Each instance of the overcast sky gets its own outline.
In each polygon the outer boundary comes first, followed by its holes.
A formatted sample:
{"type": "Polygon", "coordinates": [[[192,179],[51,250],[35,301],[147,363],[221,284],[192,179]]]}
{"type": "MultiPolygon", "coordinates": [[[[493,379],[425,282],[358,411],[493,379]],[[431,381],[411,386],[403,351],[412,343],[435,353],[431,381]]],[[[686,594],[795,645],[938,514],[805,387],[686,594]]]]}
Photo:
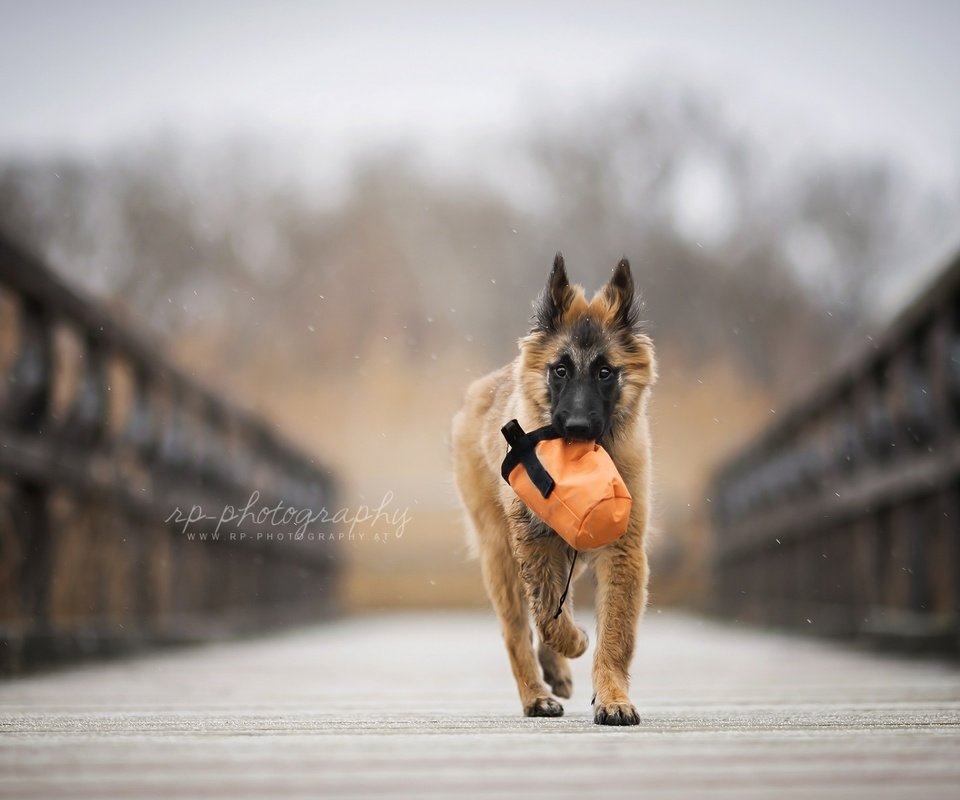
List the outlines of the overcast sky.
{"type": "Polygon", "coordinates": [[[426,153],[455,158],[462,142],[496,138],[525,125],[530,105],[555,104],[567,109],[630,85],[682,80],[712,93],[735,123],[769,139],[890,157],[932,185],[956,185],[960,173],[960,103],[958,99],[960,2],[695,2],[485,3],[103,2],[3,2],[0,35],[0,153],[100,151],[163,131],[207,142],[238,135],[309,144],[330,165],[345,162],[358,148],[401,137],[420,145],[426,153]]]}

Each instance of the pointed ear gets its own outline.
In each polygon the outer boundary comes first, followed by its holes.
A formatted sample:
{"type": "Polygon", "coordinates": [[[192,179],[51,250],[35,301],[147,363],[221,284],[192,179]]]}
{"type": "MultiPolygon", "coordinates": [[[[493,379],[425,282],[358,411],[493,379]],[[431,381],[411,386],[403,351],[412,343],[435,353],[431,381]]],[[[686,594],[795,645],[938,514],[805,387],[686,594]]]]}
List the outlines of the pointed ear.
{"type": "Polygon", "coordinates": [[[624,257],[619,261],[610,280],[604,288],[603,293],[609,308],[609,318],[612,323],[624,329],[633,330],[638,327],[640,320],[641,302],[635,291],[629,261],[624,257]]]}
{"type": "Polygon", "coordinates": [[[572,299],[573,293],[566,273],[564,260],[562,254],[557,252],[551,272],[546,285],[535,304],[534,321],[534,330],[540,330],[546,332],[553,332],[557,330],[565,312],[568,308],[572,299]]]}

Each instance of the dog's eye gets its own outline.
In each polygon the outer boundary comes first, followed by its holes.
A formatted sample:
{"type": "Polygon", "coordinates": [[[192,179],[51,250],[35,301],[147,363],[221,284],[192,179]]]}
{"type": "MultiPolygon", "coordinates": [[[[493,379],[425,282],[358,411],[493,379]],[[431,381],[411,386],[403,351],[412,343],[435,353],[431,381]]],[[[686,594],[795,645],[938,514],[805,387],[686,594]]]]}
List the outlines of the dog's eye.
{"type": "Polygon", "coordinates": [[[612,369],[608,367],[604,366],[599,369],[598,374],[599,379],[603,381],[610,379],[614,374],[612,369]]]}
{"type": "Polygon", "coordinates": [[[559,365],[554,366],[553,371],[556,377],[561,378],[567,377],[568,371],[566,366],[562,364],[557,364],[559,365]]]}

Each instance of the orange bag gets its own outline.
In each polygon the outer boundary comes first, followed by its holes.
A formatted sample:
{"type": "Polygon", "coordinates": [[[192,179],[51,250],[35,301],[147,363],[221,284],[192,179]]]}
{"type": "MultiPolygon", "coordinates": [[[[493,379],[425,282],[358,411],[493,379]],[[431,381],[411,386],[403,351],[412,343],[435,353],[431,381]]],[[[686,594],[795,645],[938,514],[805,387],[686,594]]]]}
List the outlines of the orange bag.
{"type": "Polygon", "coordinates": [[[510,447],[501,467],[501,474],[525,504],[576,551],[590,550],[614,541],[626,532],[633,500],[607,450],[595,442],[568,442],[550,425],[526,434],[516,420],[511,420],[501,430],[510,447]]]}

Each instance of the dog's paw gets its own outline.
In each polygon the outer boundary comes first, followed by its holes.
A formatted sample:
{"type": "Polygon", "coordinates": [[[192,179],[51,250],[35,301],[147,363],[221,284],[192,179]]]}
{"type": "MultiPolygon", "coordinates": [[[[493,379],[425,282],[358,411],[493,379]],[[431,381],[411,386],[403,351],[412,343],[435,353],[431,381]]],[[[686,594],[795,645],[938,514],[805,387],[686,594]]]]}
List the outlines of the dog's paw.
{"type": "Polygon", "coordinates": [[[548,684],[550,685],[554,695],[564,699],[569,699],[572,695],[572,679],[568,676],[566,677],[546,678],[548,684]]]}
{"type": "Polygon", "coordinates": [[[539,697],[535,699],[524,708],[524,715],[530,717],[559,717],[563,715],[563,708],[561,704],[551,697],[539,697]]]}
{"type": "Polygon", "coordinates": [[[594,702],[594,722],[599,725],[618,726],[631,726],[638,725],[640,721],[639,715],[635,707],[629,702],[603,704],[594,702]]]}
{"type": "Polygon", "coordinates": [[[589,645],[589,637],[583,629],[574,624],[570,617],[560,617],[562,618],[539,619],[537,625],[541,643],[559,655],[568,658],[577,658],[585,653],[589,645]]]}
{"type": "Polygon", "coordinates": [[[568,699],[572,696],[572,678],[568,661],[542,645],[540,652],[540,658],[545,682],[550,686],[554,695],[561,698],[568,699]]]}
{"type": "Polygon", "coordinates": [[[583,655],[589,647],[589,635],[581,628],[577,627],[575,630],[579,635],[574,638],[571,644],[571,648],[563,654],[570,658],[577,658],[583,655]]]}
{"type": "Polygon", "coordinates": [[[589,646],[589,637],[583,629],[569,623],[562,624],[556,623],[541,629],[541,639],[558,654],[568,658],[577,658],[584,654],[589,646]]]}

